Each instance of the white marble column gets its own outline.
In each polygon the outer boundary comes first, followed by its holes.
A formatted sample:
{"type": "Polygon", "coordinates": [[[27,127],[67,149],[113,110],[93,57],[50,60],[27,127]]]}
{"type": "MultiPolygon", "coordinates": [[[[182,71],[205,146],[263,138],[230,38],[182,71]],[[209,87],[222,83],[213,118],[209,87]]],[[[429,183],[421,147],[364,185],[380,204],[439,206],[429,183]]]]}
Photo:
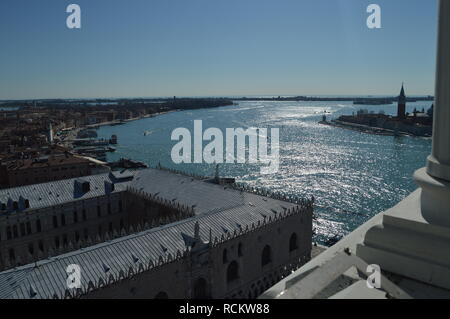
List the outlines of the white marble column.
{"type": "Polygon", "coordinates": [[[439,5],[439,18],[438,41],[435,98],[434,117],[433,140],[433,148],[432,153],[428,159],[427,172],[434,177],[450,181],[450,0],[440,0],[439,5]]]}
{"type": "Polygon", "coordinates": [[[450,0],[439,0],[439,9],[438,38],[435,97],[433,133],[433,143],[432,154],[428,157],[427,168],[421,169],[416,172],[414,177],[416,181],[422,188],[421,203],[421,211],[423,216],[429,223],[443,226],[450,227],[450,0]]]}
{"type": "Polygon", "coordinates": [[[386,272],[391,273],[423,283],[429,287],[439,287],[450,291],[450,157],[450,0],[440,0],[438,45],[433,140],[433,148],[432,153],[429,157],[427,166],[415,172],[414,179],[421,188],[394,207],[383,214],[381,224],[374,225],[366,232],[363,244],[357,245],[357,255],[369,264],[377,264],[386,272]]]}

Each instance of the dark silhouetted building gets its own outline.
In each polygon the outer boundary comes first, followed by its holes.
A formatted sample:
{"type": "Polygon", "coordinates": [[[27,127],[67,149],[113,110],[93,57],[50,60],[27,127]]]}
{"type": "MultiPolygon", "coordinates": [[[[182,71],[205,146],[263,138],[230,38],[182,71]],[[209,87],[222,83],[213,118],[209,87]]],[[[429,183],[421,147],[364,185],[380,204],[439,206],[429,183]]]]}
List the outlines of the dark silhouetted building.
{"type": "Polygon", "coordinates": [[[397,117],[400,119],[405,119],[406,117],[406,98],[403,83],[402,85],[401,92],[398,101],[398,110],[397,117]]]}

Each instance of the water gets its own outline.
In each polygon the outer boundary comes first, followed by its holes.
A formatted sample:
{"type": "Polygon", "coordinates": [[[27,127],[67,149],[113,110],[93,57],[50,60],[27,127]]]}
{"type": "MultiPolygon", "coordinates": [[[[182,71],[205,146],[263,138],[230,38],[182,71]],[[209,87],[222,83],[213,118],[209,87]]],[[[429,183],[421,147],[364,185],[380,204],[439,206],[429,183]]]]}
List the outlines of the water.
{"type": "MultiPolygon", "coordinates": [[[[169,113],[161,116],[132,122],[125,125],[101,127],[98,131],[99,137],[108,138],[113,134],[118,134],[117,152],[108,154],[108,160],[116,160],[122,157],[127,157],[145,162],[151,166],[155,166],[160,162],[162,166],[202,175],[214,175],[215,165],[200,164],[187,164],[175,165],[170,158],[171,149],[175,143],[170,138],[172,130],[178,127],[185,127],[192,130],[194,120],[199,119],[203,120],[203,128],[216,127],[224,130],[229,127],[276,127],[280,128],[280,170],[278,174],[270,175],[261,175],[258,165],[220,164],[220,175],[234,177],[252,186],[264,187],[290,195],[294,194],[306,197],[315,196],[317,205],[316,209],[317,219],[315,226],[318,240],[322,242],[336,235],[344,235],[350,232],[376,214],[393,206],[417,188],[412,178],[413,171],[425,165],[426,158],[431,151],[431,140],[425,138],[378,136],[318,124],[324,110],[333,113],[327,115],[328,119],[336,118],[341,115],[356,112],[361,106],[355,106],[348,102],[241,102],[235,106],[169,113]],[[144,136],[146,130],[148,135],[144,136]]],[[[362,106],[377,113],[381,110],[388,114],[396,114],[396,106],[392,105],[383,106],[362,106]]],[[[430,108],[431,102],[408,103],[407,111],[412,112],[415,107],[419,110],[430,108]]]]}

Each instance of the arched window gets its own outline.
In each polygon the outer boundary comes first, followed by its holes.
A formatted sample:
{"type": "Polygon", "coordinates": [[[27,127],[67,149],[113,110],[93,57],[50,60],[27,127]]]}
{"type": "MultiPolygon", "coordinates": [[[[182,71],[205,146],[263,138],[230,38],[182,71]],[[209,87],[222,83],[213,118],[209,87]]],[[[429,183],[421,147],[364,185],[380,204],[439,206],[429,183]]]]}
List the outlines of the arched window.
{"type": "Polygon", "coordinates": [[[228,262],[228,256],[227,249],[224,249],[223,252],[223,262],[224,264],[228,262]]]}
{"type": "Polygon", "coordinates": [[[209,298],[207,290],[207,281],[203,278],[199,278],[195,281],[194,286],[194,290],[193,288],[194,293],[193,298],[196,299],[207,299],[209,298]]]}
{"type": "Polygon", "coordinates": [[[17,225],[13,225],[13,234],[14,238],[17,238],[19,236],[18,233],[18,229],[17,225]]]}
{"type": "Polygon", "coordinates": [[[37,219],[36,222],[36,230],[37,232],[41,232],[42,228],[41,226],[41,222],[40,219],[37,219]]]}
{"type": "Polygon", "coordinates": [[[296,233],[293,233],[290,238],[289,243],[289,252],[290,252],[294,251],[298,249],[298,242],[296,233]]]}
{"type": "Polygon", "coordinates": [[[243,244],[241,243],[239,243],[238,248],[238,256],[241,257],[243,256],[243,244]]]}
{"type": "Polygon", "coordinates": [[[239,266],[237,262],[235,261],[234,261],[230,263],[227,269],[227,283],[233,282],[239,278],[239,266]]]}
{"type": "Polygon", "coordinates": [[[271,253],[271,249],[269,245],[266,245],[263,250],[262,253],[261,259],[261,263],[263,267],[270,263],[271,263],[272,259],[271,253]]]}
{"type": "Polygon", "coordinates": [[[163,291],[160,292],[156,295],[154,299],[169,299],[167,293],[163,291]]]}

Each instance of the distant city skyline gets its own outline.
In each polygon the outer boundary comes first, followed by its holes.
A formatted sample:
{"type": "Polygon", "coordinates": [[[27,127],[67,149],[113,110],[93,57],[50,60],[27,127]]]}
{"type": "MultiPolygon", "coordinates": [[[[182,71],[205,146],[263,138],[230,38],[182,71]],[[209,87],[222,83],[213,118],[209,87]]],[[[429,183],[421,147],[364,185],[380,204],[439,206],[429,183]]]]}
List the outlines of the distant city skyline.
{"type": "Polygon", "coordinates": [[[20,99],[165,97],[172,96],[298,96],[396,96],[404,81],[407,96],[434,95],[434,85],[437,11],[435,0],[360,1],[336,0],[249,0],[243,1],[171,0],[136,0],[131,3],[118,0],[27,1],[23,0],[5,0],[0,3],[0,38],[3,44],[0,54],[0,100],[20,99]],[[66,28],[66,8],[72,2],[81,6],[82,27],[79,31],[66,28]],[[372,30],[366,27],[367,6],[373,2],[382,7],[382,29],[372,30]]]}

